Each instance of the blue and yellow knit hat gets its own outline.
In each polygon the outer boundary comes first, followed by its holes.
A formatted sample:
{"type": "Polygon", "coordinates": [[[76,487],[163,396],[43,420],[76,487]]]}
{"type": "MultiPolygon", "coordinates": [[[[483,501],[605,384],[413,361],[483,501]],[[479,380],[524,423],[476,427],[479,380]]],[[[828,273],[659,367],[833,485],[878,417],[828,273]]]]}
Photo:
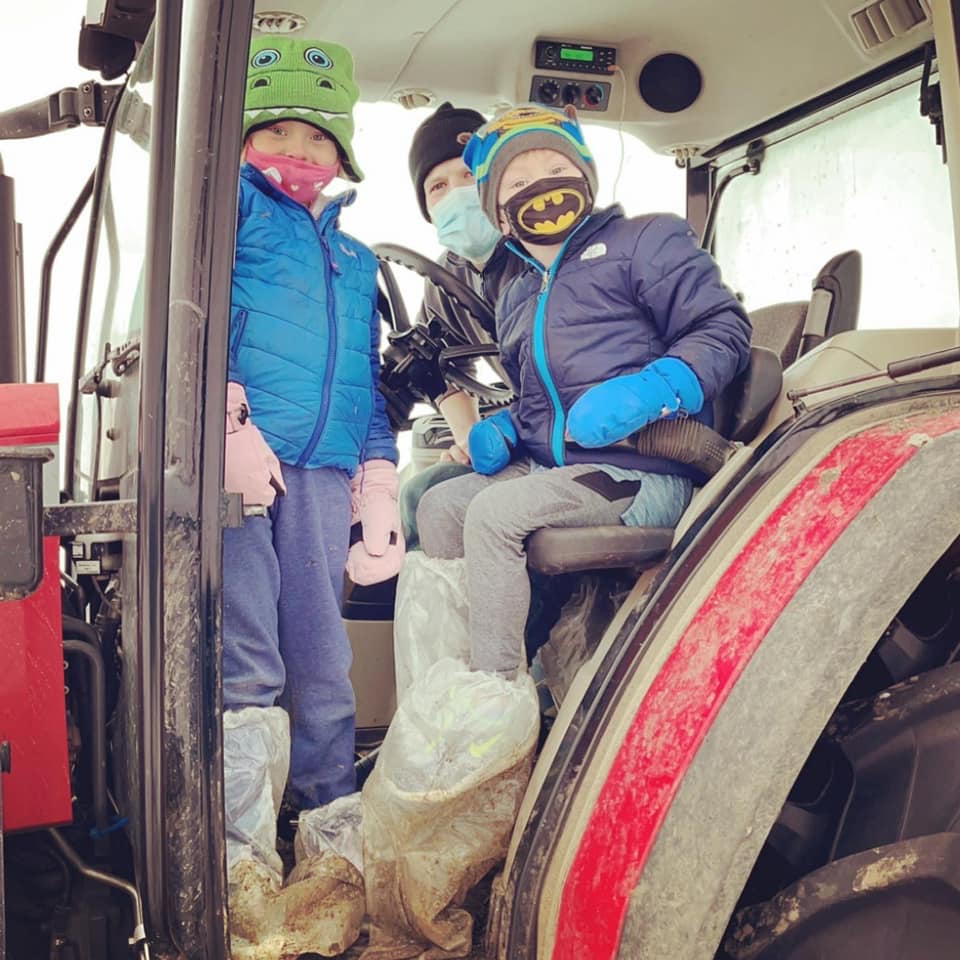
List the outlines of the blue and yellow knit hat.
{"type": "Polygon", "coordinates": [[[244,110],[243,139],[259,127],[285,119],[302,120],[333,136],[340,148],[342,165],[346,177],[356,182],[364,178],[356,161],[352,143],[354,131],[353,108],[360,95],[354,79],[354,64],[350,52],[340,44],[272,35],[254,37],[251,45],[244,110]]]}
{"type": "Polygon", "coordinates": [[[597,171],[593,155],[584,140],[581,128],[574,116],[562,111],[534,104],[530,104],[511,109],[490,121],[476,131],[467,144],[463,154],[464,161],[470,168],[477,182],[482,208],[492,223],[499,227],[497,199],[500,181],[509,162],[518,155],[534,149],[551,149],[565,155],[581,170],[589,185],[592,195],[596,196],[598,185],[597,171]]]}

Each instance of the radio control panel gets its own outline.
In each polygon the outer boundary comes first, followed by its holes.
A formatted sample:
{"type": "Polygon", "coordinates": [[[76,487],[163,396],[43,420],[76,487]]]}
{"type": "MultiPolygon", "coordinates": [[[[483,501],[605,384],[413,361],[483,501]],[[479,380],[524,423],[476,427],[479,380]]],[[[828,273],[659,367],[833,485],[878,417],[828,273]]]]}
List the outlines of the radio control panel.
{"type": "Polygon", "coordinates": [[[610,74],[616,63],[616,48],[549,40],[537,40],[535,44],[535,68],[541,70],[550,70],[576,72],[592,74],[610,74]]]}

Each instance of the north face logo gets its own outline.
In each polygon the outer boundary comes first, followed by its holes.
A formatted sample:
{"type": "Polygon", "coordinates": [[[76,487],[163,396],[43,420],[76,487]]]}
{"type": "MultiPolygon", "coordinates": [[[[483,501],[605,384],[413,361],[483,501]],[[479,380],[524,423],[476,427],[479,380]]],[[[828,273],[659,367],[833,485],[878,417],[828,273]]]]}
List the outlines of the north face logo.
{"type": "Polygon", "coordinates": [[[607,252],[607,248],[605,242],[599,242],[590,245],[582,252],[579,259],[583,261],[589,260],[605,256],[607,252]]]}

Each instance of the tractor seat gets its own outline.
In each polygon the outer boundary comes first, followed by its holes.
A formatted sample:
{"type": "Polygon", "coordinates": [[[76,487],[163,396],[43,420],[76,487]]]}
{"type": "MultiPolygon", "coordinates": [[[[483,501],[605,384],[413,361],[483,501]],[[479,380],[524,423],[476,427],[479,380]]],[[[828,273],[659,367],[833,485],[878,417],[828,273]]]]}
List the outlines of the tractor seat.
{"type": "MultiPolygon", "coordinates": [[[[528,568],[547,575],[583,571],[629,568],[641,570],[655,566],[667,555],[673,542],[674,528],[610,525],[573,528],[546,528],[536,531],[528,538],[526,548],[528,568]]],[[[720,435],[704,426],[699,431],[708,445],[715,441],[731,453],[734,447],[729,441],[746,443],[756,435],[779,396],[782,385],[782,371],[779,356],[765,347],[752,347],[748,367],[714,403],[714,412],[720,435]]],[[[659,450],[646,447],[643,452],[695,464],[702,469],[702,452],[690,449],[678,455],[675,446],[659,450]]],[[[667,434],[671,426],[700,425],[689,421],[662,421],[663,433],[667,434]]],[[[722,464],[715,457],[712,473],[722,464]]],[[[665,436],[668,444],[672,438],[665,436]]]]}

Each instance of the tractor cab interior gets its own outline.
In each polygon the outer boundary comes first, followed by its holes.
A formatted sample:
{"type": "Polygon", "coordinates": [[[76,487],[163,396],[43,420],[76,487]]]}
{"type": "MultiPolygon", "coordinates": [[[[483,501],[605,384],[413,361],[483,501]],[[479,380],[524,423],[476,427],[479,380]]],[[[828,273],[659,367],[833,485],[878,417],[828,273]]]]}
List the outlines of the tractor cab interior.
{"type": "MultiPolygon", "coordinates": [[[[284,9],[258,1],[254,16],[254,34],[329,31],[354,54],[362,100],[358,138],[366,134],[373,161],[388,153],[392,163],[360,185],[357,214],[369,203],[374,219],[346,221],[346,227],[375,248],[382,261],[381,309],[385,322],[383,390],[407,460],[404,478],[435,461],[451,438],[441,418],[421,406],[410,382],[417,358],[441,350],[450,382],[476,394],[485,413],[505,405],[512,395],[496,362],[493,309],[438,267],[417,212],[400,149],[380,150],[380,141],[391,137],[405,145],[422,119],[445,99],[490,114],[526,101],[577,106],[587,137],[604,145],[601,169],[611,173],[606,200],[623,199],[629,215],[656,209],[660,196],[630,192],[666,162],[685,187],[685,216],[721,265],[724,279],[744,302],[753,323],[751,368],[718,399],[720,440],[702,436],[683,453],[694,460],[710,455],[710,475],[675,529],[614,527],[538,531],[528,541],[529,567],[545,575],[614,571],[617,578],[653,577],[682,538],[728,489],[760,444],[797,413],[789,392],[881,370],[896,357],[955,345],[956,281],[948,179],[930,109],[940,67],[931,47],[933,15],[920,1],[864,7],[853,0],[825,0],[788,13],[759,0],[740,0],[735,15],[695,4],[645,5],[628,11],[612,0],[591,7],[560,0],[544,12],[499,1],[483,9],[443,0],[378,9],[372,31],[368,5],[299,0],[284,9]],[[472,320],[465,330],[414,322],[425,276],[466,307],[472,320]],[[382,217],[382,197],[407,194],[407,217],[382,217]],[[908,150],[918,172],[904,178],[891,135],[908,150]],[[486,376],[465,377],[460,359],[479,356],[486,376]],[[894,332],[908,308],[922,329],[894,332]],[[919,290],[922,308],[905,294],[919,290]]],[[[86,387],[73,393],[67,443],[67,491],[82,500],[130,495],[135,481],[138,368],[136,360],[143,307],[127,261],[141,263],[146,210],[136,195],[150,159],[144,138],[152,90],[148,42],[123,99],[106,192],[109,198],[88,305],[92,322],[77,344],[75,370],[86,387]],[[110,379],[113,368],[121,371],[113,394],[95,390],[98,375],[110,379]]],[[[350,589],[344,612],[353,646],[360,726],[374,743],[392,713],[392,585],[350,589]]],[[[125,565],[120,545],[90,540],[81,559],[98,559],[105,592],[111,572],[125,565]]],[[[822,393],[827,400],[854,386],[822,393]]]]}
{"type": "MultiPolygon", "coordinates": [[[[941,96],[941,86],[958,84],[957,50],[936,48],[933,39],[954,36],[938,0],[818,0],[790,5],[761,0],[638,2],[554,0],[548,6],[504,0],[418,0],[388,5],[372,0],[255,0],[253,35],[323,35],[353,51],[361,95],[356,138],[367,175],[344,225],[380,257],[383,391],[400,445],[404,480],[437,461],[452,435],[416,387],[418,363],[437,356],[449,383],[475,395],[485,415],[509,403],[513,390],[497,360],[495,308],[438,266],[434,229],[420,217],[405,164],[413,129],[444,100],[492,116],[520,102],[576,106],[588,143],[596,141],[603,203],[621,202],[629,216],[668,208],[685,216],[752,320],[751,364],[716,400],[716,429],[695,429],[681,420],[633,438],[646,449],[697,465],[706,478],[675,528],[612,526],[539,530],[526,543],[531,576],[566,585],[548,596],[533,647],[578,632],[582,659],[566,664],[559,716],[543,747],[528,797],[533,796],[605,652],[722,504],[753,480],[747,474],[805,412],[886,383],[890,363],[960,346],[956,227],[960,220],[960,164],[945,165],[945,116],[958,98],[941,96]],[[435,317],[416,321],[426,277],[472,318],[454,330],[435,317]]],[[[98,108],[107,126],[96,173],[69,213],[44,265],[35,369],[39,380],[60,379],[66,406],[60,467],[64,500],[79,510],[63,533],[63,607],[75,632],[96,631],[104,669],[70,691],[71,759],[82,804],[97,794],[97,851],[130,834],[118,872],[147,876],[147,920],[170,916],[163,862],[201,871],[189,840],[150,837],[151,817],[166,803],[192,827],[211,803],[198,776],[201,754],[216,763],[221,727],[202,712],[218,700],[219,595],[182,604],[175,588],[193,576],[219,591],[220,525],[243,522],[222,499],[222,461],[196,439],[222,433],[222,410],[209,400],[226,379],[226,320],[211,313],[200,330],[192,299],[164,300],[166,274],[189,273],[192,264],[156,261],[157,220],[145,184],[160,192],[175,146],[158,138],[150,116],[164,104],[152,32],[114,22],[85,35],[80,60],[110,82],[132,71],[98,108]],[[77,327],[70,338],[50,336],[51,265],[86,204],[93,207],[77,327]],[[179,789],[157,778],[144,757],[161,757],[187,728],[179,789]],[[205,357],[166,391],[167,369],[150,359],[175,347],[180,358],[205,357]],[[183,562],[159,585],[159,541],[183,562]],[[198,531],[218,547],[199,575],[198,531]],[[106,823],[107,776],[118,826],[106,823]],[[151,431],[157,421],[170,424],[158,441],[151,431]],[[160,684],[173,689],[164,715],[160,684]],[[169,330],[148,323],[170,313],[169,330]]],[[[852,690],[866,695],[957,654],[951,627],[960,615],[956,550],[936,567],[883,636],[852,690]]],[[[343,613],[352,646],[359,754],[375,750],[394,715],[395,582],[348,588],[343,613]]],[[[790,829],[810,812],[800,801],[784,810],[774,864],[743,902],[757,903],[806,871],[815,860],[788,849],[790,829]]],[[[193,220],[176,225],[220,250],[225,291],[233,216],[195,230],[193,220]]],[[[60,855],[38,866],[37,903],[53,902],[60,855]]],[[[33,930],[34,906],[25,903],[24,941],[34,957],[47,942],[33,930]]],[[[959,372],[959,363],[925,372],[922,365],[900,368],[900,381],[959,372]]],[[[849,776],[824,799],[837,831],[849,776]]],[[[809,818],[796,828],[816,847],[829,830],[809,818]]],[[[833,761],[829,746],[812,758],[811,782],[833,761]]],[[[225,142],[239,139],[241,93],[230,93],[237,110],[225,142]]],[[[193,943],[205,936],[182,921],[178,936],[193,943]]],[[[222,168],[239,151],[203,154],[222,168]]],[[[183,89],[183,116],[199,107],[183,89]]],[[[143,1],[140,21],[148,24],[155,5],[143,1]]],[[[130,912],[113,904],[113,927],[130,912]]],[[[223,920],[219,902],[204,915],[223,920]]],[[[202,0],[183,0],[196,16],[202,0]]],[[[198,165],[195,182],[212,175],[198,165]]]]}
{"type": "MultiPolygon", "coordinates": [[[[601,527],[539,530],[527,542],[528,567],[537,574],[606,577],[617,590],[641,577],[648,588],[685,536],[732,487],[755,451],[801,410],[788,394],[883,370],[898,353],[939,350],[956,344],[952,219],[941,205],[938,219],[898,228],[892,224],[913,203],[929,211],[933,199],[905,196],[915,188],[894,187],[899,161],[885,155],[892,130],[913,143],[931,173],[942,202],[950,189],[927,104],[937,71],[928,38],[932,24],[925,18],[875,44],[864,39],[862,9],[826,1],[808,10],[784,33],[783,63],[736,52],[745,34],[718,26],[709,11],[691,12],[686,49],[676,43],[668,56],[627,44],[617,45],[617,69],[598,81],[610,90],[595,110],[583,109],[582,80],[557,76],[558,98],[537,68],[544,47],[534,44],[528,75],[500,71],[488,80],[498,92],[483,99],[466,92],[456,101],[489,112],[526,98],[548,103],[577,102],[587,134],[604,124],[629,132],[654,151],[672,155],[686,177],[687,217],[720,264],[725,280],[745,303],[753,326],[750,368],[717,400],[719,451],[677,528],[601,527]],[[793,58],[785,37],[802,35],[816,21],[829,32],[830,64],[817,84],[793,58]],[[928,303],[922,328],[898,335],[904,308],[890,281],[893,267],[917,277],[928,303]],[[914,228],[928,233],[930,253],[916,258],[907,237],[914,228]],[[749,82],[754,69],[776,69],[778,83],[762,82],[749,82]],[[932,285],[929,271],[942,259],[945,283],[932,285]],[[712,86],[702,80],[722,60],[727,67],[712,86]],[[735,118],[749,102],[753,120],[739,128],[735,118]],[[844,160],[832,167],[822,158],[833,150],[844,160]],[[718,31],[711,44],[705,44],[707,21],[718,31]],[[669,105],[657,99],[659,89],[678,99],[669,105]],[[825,73],[846,77],[831,87],[825,73]],[[795,91],[779,102],[785,84],[795,91]]],[[[433,462],[452,439],[439,416],[429,415],[413,425],[414,461],[407,474],[433,462]]],[[[458,21],[454,12],[417,46],[402,76],[415,87],[438,52],[440,36],[458,21]]],[[[472,337],[448,337],[458,358],[473,344],[488,358],[494,349],[481,322],[472,337]]],[[[489,375],[485,384],[469,384],[488,411],[510,397],[489,375]]],[[[718,438],[688,439],[680,459],[701,460],[718,438]]],[[[419,268],[392,244],[382,256],[386,275],[400,265],[419,268]]],[[[859,389],[853,385],[807,396],[807,406],[859,389]]],[[[757,23],[770,13],[748,3],[741,12],[757,23]]],[[[483,71],[470,54],[459,69],[483,71]]],[[[453,88],[444,88],[430,102],[456,96],[453,88]]],[[[665,437],[666,448],[676,452],[676,438],[665,437]]],[[[584,48],[601,35],[592,30],[584,48]]],[[[651,22],[663,14],[649,10],[651,22]]]]}
{"type": "MultiPolygon", "coordinates": [[[[758,206],[724,217],[725,201],[742,204],[746,181],[778,178],[783,142],[801,143],[806,132],[823,127],[877,98],[876,84],[869,96],[856,89],[866,74],[887,93],[929,87],[927,9],[915,19],[895,19],[896,27],[875,36],[869,32],[879,12],[854,9],[857,5],[825,2],[808,10],[781,33],[783,59],[775,66],[769,50],[748,55],[741,48],[748,38],[727,19],[722,25],[712,11],[690,11],[684,46],[672,26],[653,44],[633,39],[610,48],[595,44],[614,8],[595,10],[580,56],[614,59],[615,65],[574,61],[576,43],[547,43],[542,25],[530,34],[535,41],[520,69],[495,68],[490,59],[504,61],[531,13],[514,10],[509,19],[518,29],[496,54],[471,51],[456,65],[458,84],[472,77],[472,88],[434,90],[428,78],[446,54],[441,41],[461,26],[462,10],[451,10],[415,43],[389,96],[404,104],[439,102],[447,97],[489,113],[527,99],[551,104],[576,103],[588,133],[601,123],[630,131],[653,150],[673,156],[687,176],[687,216],[720,261],[725,277],[746,302],[753,325],[753,346],[774,352],[783,371],[833,337],[857,330],[865,259],[871,290],[879,280],[870,249],[830,250],[826,226],[804,250],[796,240],[788,247],[793,261],[806,261],[809,273],[799,282],[796,265],[783,270],[782,296],[773,300],[765,290],[741,289],[737,268],[754,231],[787,235],[792,226],[758,206]],[[826,31],[827,45],[819,59],[831,62],[813,83],[809,64],[797,64],[788,37],[813,36],[814,23],[826,31]],[[594,84],[602,95],[584,97],[594,84]],[[741,126],[744,111],[752,118],[741,126]],[[817,263],[817,250],[827,255],[817,263]]],[[[676,537],[667,530],[612,528],[540,531],[530,538],[528,552],[531,568],[552,573],[617,568],[646,569],[662,560],[676,537]]],[[[785,394],[819,375],[822,365],[814,364],[782,384],[769,354],[755,349],[750,370],[719,399],[721,434],[737,443],[754,445],[792,415],[785,394]]],[[[428,418],[415,427],[419,469],[451,441],[439,418],[428,418]]],[[[559,26],[551,36],[573,37],[578,16],[561,5],[550,12],[559,26]]],[[[839,197],[831,214],[836,222],[867,201],[861,194],[853,199],[839,197]]],[[[653,25],[662,17],[676,24],[675,13],[649,10],[642,16],[644,37],[657,35],[653,25]]],[[[684,532],[713,494],[706,488],[677,529],[684,532]]],[[[756,25],[771,14],[761,5],[745,4],[740,13],[756,25]]],[[[391,244],[382,259],[418,269],[391,244]]],[[[794,167],[795,182],[769,186],[769,191],[796,190],[801,176],[794,167]]],[[[390,71],[379,63],[372,73],[374,85],[390,71]]],[[[774,279],[781,265],[769,257],[765,269],[774,279]]],[[[926,120],[917,109],[914,130],[924,132],[926,120]]],[[[489,337],[483,334],[472,339],[490,352],[489,337]]],[[[463,341],[453,331],[446,339],[459,348],[463,341]]],[[[491,396],[474,386],[482,404],[491,396]]],[[[840,175],[831,190],[844,190],[840,175]]],[[[631,36],[620,24],[614,34],[631,36]]],[[[799,227],[812,233],[820,224],[799,227]]]]}

